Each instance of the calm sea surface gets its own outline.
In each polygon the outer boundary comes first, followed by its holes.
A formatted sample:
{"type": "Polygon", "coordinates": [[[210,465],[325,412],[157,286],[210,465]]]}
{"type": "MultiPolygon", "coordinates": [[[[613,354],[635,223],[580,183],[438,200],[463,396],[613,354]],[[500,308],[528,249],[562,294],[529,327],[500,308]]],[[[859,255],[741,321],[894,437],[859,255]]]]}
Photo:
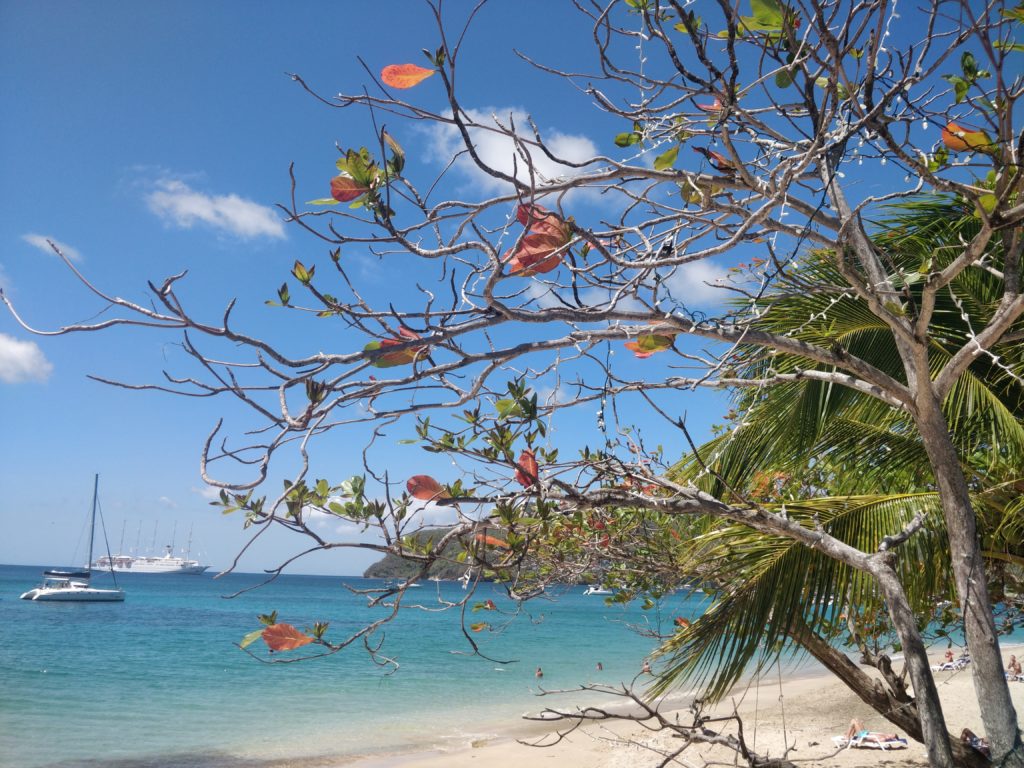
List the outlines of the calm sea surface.
{"type": "MultiPolygon", "coordinates": [[[[585,596],[578,587],[527,604],[527,610],[502,631],[474,634],[484,652],[505,664],[470,656],[455,611],[404,610],[385,630],[384,653],[396,658],[402,668],[389,676],[357,645],[328,658],[295,664],[262,665],[232,645],[259,626],[256,615],[278,609],[280,621],[304,627],[319,619],[331,621],[328,637],[337,638],[380,615],[341,586],[368,587],[381,583],[357,578],[287,575],[270,585],[229,600],[223,596],[261,580],[260,575],[234,574],[224,577],[132,574],[118,579],[128,594],[125,603],[35,603],[17,598],[39,581],[41,567],[0,566],[0,765],[7,767],[76,766],[234,768],[287,759],[292,766],[325,758],[424,746],[455,747],[515,726],[522,713],[561,703],[534,696],[536,666],[543,667],[545,688],[566,688],[589,682],[615,683],[632,679],[656,643],[628,626],[661,620],[666,635],[675,615],[693,617],[701,611],[699,602],[670,597],[660,614],[634,606],[608,607],[600,596],[585,596]]],[[[406,597],[436,608],[438,595],[456,600],[464,595],[459,584],[426,582],[406,597]]],[[[493,599],[500,609],[513,607],[501,591],[488,585],[477,591],[477,600],[493,599]]],[[[483,611],[466,619],[501,625],[503,616],[483,611]]]]}
{"type": "MultiPolygon", "coordinates": [[[[455,611],[404,610],[385,630],[383,652],[397,659],[401,669],[389,676],[357,644],[331,657],[294,664],[262,664],[232,645],[259,626],[256,615],[277,609],[280,621],[303,627],[317,620],[330,620],[329,638],[339,638],[381,615],[341,586],[378,587],[381,581],[325,576],[286,576],[267,586],[232,599],[223,596],[262,581],[259,575],[234,574],[215,580],[211,576],[127,575],[119,580],[128,593],[125,603],[35,603],[17,598],[38,581],[42,568],[0,565],[0,765],[4,768],[268,768],[322,765],[348,756],[420,748],[455,749],[521,725],[520,715],[549,706],[601,703],[599,697],[537,698],[534,670],[541,665],[545,689],[570,688],[589,682],[613,684],[633,679],[656,642],[635,629],[643,624],[669,634],[674,616],[696,617],[704,608],[698,600],[670,596],[658,612],[631,606],[606,606],[601,596],[585,596],[579,586],[527,604],[528,613],[512,619],[487,610],[467,615],[467,622],[486,621],[496,627],[509,620],[503,631],[474,633],[482,651],[497,661],[471,656],[455,611]]],[[[457,583],[425,583],[405,598],[436,609],[439,597],[457,601],[465,594],[457,583]]],[[[499,610],[513,607],[498,588],[485,584],[474,601],[493,599],[499,610]]],[[[1024,626],[1003,642],[1024,642],[1024,626]]]]}

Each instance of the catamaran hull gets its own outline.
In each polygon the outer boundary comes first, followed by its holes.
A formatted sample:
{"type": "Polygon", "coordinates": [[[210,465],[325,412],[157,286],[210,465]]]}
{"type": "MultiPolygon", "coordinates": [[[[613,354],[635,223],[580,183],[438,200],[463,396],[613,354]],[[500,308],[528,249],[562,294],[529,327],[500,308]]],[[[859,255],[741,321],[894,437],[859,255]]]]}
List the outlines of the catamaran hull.
{"type": "Polygon", "coordinates": [[[89,602],[120,602],[125,600],[125,593],[120,589],[112,590],[88,588],[56,589],[35,588],[20,595],[21,599],[36,601],[89,602]]]}

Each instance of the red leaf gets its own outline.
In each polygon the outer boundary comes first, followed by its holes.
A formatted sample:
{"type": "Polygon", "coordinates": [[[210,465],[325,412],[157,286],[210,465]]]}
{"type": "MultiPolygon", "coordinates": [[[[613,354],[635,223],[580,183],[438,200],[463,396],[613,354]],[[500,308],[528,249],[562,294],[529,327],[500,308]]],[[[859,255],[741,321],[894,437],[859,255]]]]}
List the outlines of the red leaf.
{"type": "Polygon", "coordinates": [[[736,170],[735,166],[729,158],[716,151],[694,146],[692,149],[699,154],[703,154],[717,170],[723,173],[732,173],[736,170]]]}
{"type": "Polygon", "coordinates": [[[690,625],[690,621],[682,617],[677,616],[674,620],[674,624],[679,627],[684,628],[688,628],[690,625]]]}
{"type": "Polygon", "coordinates": [[[395,88],[404,89],[410,88],[418,84],[435,73],[434,69],[428,69],[412,64],[393,65],[384,66],[381,72],[381,79],[385,84],[395,88]]]}
{"type": "Polygon", "coordinates": [[[331,194],[334,199],[340,202],[350,202],[369,192],[369,188],[362,185],[349,176],[344,175],[340,175],[331,179],[331,194]]]}
{"type": "Polygon", "coordinates": [[[492,599],[488,599],[484,601],[484,608],[487,610],[496,610],[496,606],[492,599]]]}
{"type": "Polygon", "coordinates": [[[722,109],[722,104],[719,97],[715,95],[714,101],[711,103],[702,104],[698,103],[696,105],[698,109],[710,113],[719,113],[722,109]]]}
{"type": "Polygon", "coordinates": [[[341,203],[350,203],[357,198],[360,198],[365,195],[370,191],[370,187],[361,184],[350,176],[340,175],[331,179],[331,197],[341,203]]]}
{"type": "Polygon", "coordinates": [[[520,484],[526,488],[533,486],[537,481],[538,477],[538,465],[533,451],[529,449],[525,449],[519,456],[515,473],[515,480],[520,484]]]}
{"type": "Polygon", "coordinates": [[[429,475],[416,475],[407,480],[407,489],[410,495],[418,499],[426,501],[433,501],[451,498],[440,483],[429,475]]]}
{"type": "Polygon", "coordinates": [[[262,633],[263,639],[271,651],[283,651],[296,649],[312,643],[314,639],[298,630],[292,625],[285,623],[279,623],[267,627],[262,633]]]}

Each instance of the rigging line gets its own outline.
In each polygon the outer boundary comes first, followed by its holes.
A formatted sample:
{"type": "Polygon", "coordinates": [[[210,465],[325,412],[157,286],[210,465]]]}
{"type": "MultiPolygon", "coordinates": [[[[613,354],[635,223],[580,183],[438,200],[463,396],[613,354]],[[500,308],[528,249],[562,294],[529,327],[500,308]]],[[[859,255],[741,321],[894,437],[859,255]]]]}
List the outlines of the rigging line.
{"type": "Polygon", "coordinates": [[[778,699],[780,704],[780,709],[782,721],[783,739],[784,750],[788,749],[788,742],[784,704],[784,699],[781,674],[781,660],[777,660],[776,665],[778,677],[779,695],[778,699]]]}
{"type": "MultiPolygon", "coordinates": [[[[111,574],[115,588],[117,587],[117,580],[113,565],[113,561],[109,546],[109,542],[105,525],[105,521],[102,510],[102,505],[97,496],[96,505],[101,524],[101,529],[103,533],[105,551],[110,574],[111,574]]],[[[93,568],[91,561],[88,565],[89,569],[93,568]]],[[[92,553],[90,551],[90,558],[92,553]]]]}

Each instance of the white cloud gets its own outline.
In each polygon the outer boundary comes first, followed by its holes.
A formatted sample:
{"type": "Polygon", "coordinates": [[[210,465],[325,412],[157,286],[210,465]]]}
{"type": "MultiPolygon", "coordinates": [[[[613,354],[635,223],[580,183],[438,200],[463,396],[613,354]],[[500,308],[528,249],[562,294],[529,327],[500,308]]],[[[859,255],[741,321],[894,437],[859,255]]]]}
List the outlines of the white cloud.
{"type": "Polygon", "coordinates": [[[663,284],[671,293],[673,299],[688,304],[705,306],[719,302],[733,294],[719,287],[726,284],[729,275],[728,270],[706,259],[705,259],[678,266],[664,278],[663,284]]]}
{"type": "Polygon", "coordinates": [[[245,239],[267,237],[283,239],[285,235],[283,223],[271,208],[233,194],[223,195],[209,195],[196,191],[179,179],[163,179],[156,183],[156,189],[146,195],[147,204],[151,211],[168,223],[186,229],[192,228],[196,223],[202,223],[221,231],[245,239]]]}
{"type": "Polygon", "coordinates": [[[81,254],[77,249],[69,245],[58,240],[50,235],[45,235],[34,233],[22,234],[22,240],[49,255],[56,255],[50,245],[48,241],[52,242],[70,261],[81,261],[81,254]]]}
{"type": "Polygon", "coordinates": [[[177,504],[173,500],[166,496],[162,496],[158,498],[158,502],[162,505],[169,508],[176,508],[177,504]]]}
{"type": "Polygon", "coordinates": [[[33,342],[20,340],[8,335],[0,333],[0,381],[10,384],[14,384],[34,381],[43,382],[52,374],[53,366],[46,358],[39,346],[33,342]]]}
{"type": "Polygon", "coordinates": [[[221,488],[207,485],[203,487],[192,487],[191,491],[206,500],[211,501],[219,500],[221,488]]]}
{"type": "MultiPolygon", "coordinates": [[[[470,135],[477,153],[483,163],[510,176],[514,175],[521,180],[530,181],[529,167],[520,154],[520,150],[508,136],[500,130],[470,129],[470,135]]],[[[591,140],[584,136],[563,133],[557,130],[551,130],[542,134],[546,145],[554,156],[573,162],[583,162],[597,155],[597,148],[591,140]]],[[[508,124],[513,120],[518,134],[529,140],[534,140],[526,112],[510,107],[465,111],[474,122],[484,125],[508,124]]],[[[491,193],[508,192],[508,183],[491,176],[479,168],[464,150],[454,165],[478,188],[491,193]]],[[[438,162],[447,163],[456,153],[464,149],[460,132],[452,125],[438,125],[433,130],[434,149],[438,162]]],[[[558,178],[579,174],[579,170],[553,161],[542,152],[534,150],[529,153],[538,184],[558,178]]]]}

